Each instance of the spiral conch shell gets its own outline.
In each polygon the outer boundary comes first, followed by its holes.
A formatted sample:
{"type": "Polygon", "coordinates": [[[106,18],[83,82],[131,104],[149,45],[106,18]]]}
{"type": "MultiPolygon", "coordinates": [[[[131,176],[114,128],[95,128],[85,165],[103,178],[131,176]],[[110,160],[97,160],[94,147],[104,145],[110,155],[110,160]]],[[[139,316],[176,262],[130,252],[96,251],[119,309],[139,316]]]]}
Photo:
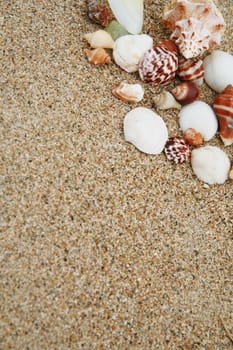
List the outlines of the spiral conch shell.
{"type": "Polygon", "coordinates": [[[163,20],[164,26],[174,31],[172,32],[171,38],[177,45],[182,55],[186,58],[196,57],[202,54],[207,50],[212,48],[220,43],[223,34],[226,26],[222,15],[212,0],[172,0],[170,6],[165,9],[163,20]]]}
{"type": "Polygon", "coordinates": [[[144,90],[140,84],[129,84],[125,82],[120,82],[120,83],[114,86],[112,90],[112,94],[119,99],[123,101],[130,102],[138,102],[142,100],[144,95],[144,90]]]}
{"type": "Polygon", "coordinates": [[[225,146],[231,145],[233,142],[233,85],[228,85],[223,91],[222,93],[215,97],[213,106],[216,114],[218,118],[220,127],[220,136],[225,146]]]}
{"type": "Polygon", "coordinates": [[[101,64],[108,63],[112,60],[111,59],[109,55],[105,49],[101,48],[97,48],[92,50],[86,49],[85,52],[89,62],[96,65],[97,64],[101,64]]]}
{"type": "Polygon", "coordinates": [[[97,31],[92,33],[88,33],[84,36],[92,48],[106,48],[113,49],[114,45],[114,41],[109,33],[104,30],[99,30],[97,31]]]}

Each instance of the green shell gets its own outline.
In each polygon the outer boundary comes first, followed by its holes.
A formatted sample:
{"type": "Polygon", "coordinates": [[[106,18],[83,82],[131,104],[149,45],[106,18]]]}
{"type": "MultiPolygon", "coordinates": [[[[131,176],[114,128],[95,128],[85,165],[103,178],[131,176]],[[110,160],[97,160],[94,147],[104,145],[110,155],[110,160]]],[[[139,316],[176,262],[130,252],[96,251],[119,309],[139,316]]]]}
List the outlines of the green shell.
{"type": "Polygon", "coordinates": [[[114,20],[110,22],[110,23],[104,30],[108,32],[112,37],[114,41],[118,38],[124,35],[125,35],[129,34],[125,28],[118,22],[115,20],[114,20]]]}

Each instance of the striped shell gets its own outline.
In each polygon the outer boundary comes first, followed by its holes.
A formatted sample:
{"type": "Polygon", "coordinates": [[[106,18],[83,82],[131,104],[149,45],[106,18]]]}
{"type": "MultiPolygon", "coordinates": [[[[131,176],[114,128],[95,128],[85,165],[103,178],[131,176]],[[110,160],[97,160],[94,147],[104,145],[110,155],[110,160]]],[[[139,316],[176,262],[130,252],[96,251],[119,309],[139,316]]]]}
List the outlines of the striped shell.
{"type": "Polygon", "coordinates": [[[157,46],[153,49],[149,49],[142,58],[139,63],[139,73],[140,77],[144,82],[151,83],[154,85],[164,85],[169,82],[175,77],[176,71],[178,67],[178,58],[176,53],[172,52],[165,48],[157,46]]]}
{"type": "Polygon", "coordinates": [[[189,146],[186,142],[184,138],[180,137],[170,137],[166,142],[164,149],[165,155],[166,155],[168,160],[173,161],[177,164],[178,163],[183,163],[189,161],[191,156],[191,152],[189,146]]]}
{"type": "Polygon", "coordinates": [[[110,12],[109,8],[101,4],[101,2],[97,0],[86,0],[87,7],[88,17],[95,22],[105,27],[106,26],[110,23],[111,19],[110,12]]]}
{"type": "Polygon", "coordinates": [[[199,92],[198,88],[195,83],[191,82],[183,82],[172,89],[172,93],[178,102],[179,102],[184,105],[187,104],[188,104],[194,101],[198,98],[199,94],[199,92]]]}
{"type": "Polygon", "coordinates": [[[180,58],[178,64],[178,68],[177,73],[178,77],[182,80],[191,81],[195,82],[197,85],[201,85],[203,83],[204,79],[204,70],[203,61],[200,59],[196,59],[192,60],[190,59],[180,58]]]}
{"type": "Polygon", "coordinates": [[[218,118],[220,129],[220,136],[225,145],[226,146],[231,145],[233,142],[233,85],[228,85],[219,95],[215,97],[213,105],[213,107],[218,118]]]}

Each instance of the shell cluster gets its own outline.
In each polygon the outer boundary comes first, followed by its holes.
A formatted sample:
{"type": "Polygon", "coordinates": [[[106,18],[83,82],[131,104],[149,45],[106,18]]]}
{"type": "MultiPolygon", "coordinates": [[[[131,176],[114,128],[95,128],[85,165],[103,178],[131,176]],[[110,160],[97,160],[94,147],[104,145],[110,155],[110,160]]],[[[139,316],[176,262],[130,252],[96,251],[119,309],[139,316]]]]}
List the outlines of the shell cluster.
{"type": "Polygon", "coordinates": [[[176,71],[178,67],[178,58],[176,53],[172,52],[167,49],[163,47],[158,46],[153,49],[149,49],[142,58],[139,63],[139,73],[140,77],[143,81],[147,83],[151,83],[154,85],[163,85],[171,81],[175,77],[176,71]]]}
{"type": "MultiPolygon", "coordinates": [[[[233,144],[233,55],[219,50],[214,50],[202,60],[199,56],[216,45],[220,43],[225,27],[224,19],[212,0],[171,0],[170,4],[165,11],[163,21],[166,27],[173,31],[170,38],[158,41],[157,45],[153,45],[153,38],[146,34],[141,34],[143,7],[143,0],[130,0],[126,1],[108,0],[111,9],[117,20],[112,20],[110,9],[96,0],[87,0],[88,16],[106,28],[89,33],[84,36],[91,49],[85,50],[88,61],[93,64],[102,64],[111,62],[112,55],[114,63],[130,74],[136,72],[143,83],[149,83],[153,86],[162,86],[167,84],[177,77],[180,81],[168,91],[164,90],[153,96],[153,102],[156,109],[161,110],[172,108],[179,110],[179,125],[184,135],[168,137],[168,129],[162,117],[151,109],[143,107],[137,107],[128,112],[125,116],[123,126],[125,140],[133,145],[139,150],[147,154],[159,154],[164,151],[167,159],[177,164],[191,161],[192,170],[200,180],[210,184],[222,184],[228,179],[233,179],[233,167],[226,153],[217,147],[209,146],[202,146],[204,142],[212,139],[219,129],[219,135],[225,146],[233,144]],[[212,107],[199,99],[199,86],[205,81],[214,90],[219,93],[214,99],[212,107]]],[[[122,101],[132,103],[139,103],[144,98],[144,90],[142,84],[131,84],[123,81],[114,85],[112,89],[113,96],[122,101]]]]}
{"type": "Polygon", "coordinates": [[[212,48],[220,43],[223,34],[225,30],[225,22],[222,15],[212,0],[172,0],[169,6],[165,10],[163,18],[164,27],[171,29],[173,31],[171,38],[177,45],[182,55],[186,58],[196,57],[202,54],[207,50],[212,48]]]}

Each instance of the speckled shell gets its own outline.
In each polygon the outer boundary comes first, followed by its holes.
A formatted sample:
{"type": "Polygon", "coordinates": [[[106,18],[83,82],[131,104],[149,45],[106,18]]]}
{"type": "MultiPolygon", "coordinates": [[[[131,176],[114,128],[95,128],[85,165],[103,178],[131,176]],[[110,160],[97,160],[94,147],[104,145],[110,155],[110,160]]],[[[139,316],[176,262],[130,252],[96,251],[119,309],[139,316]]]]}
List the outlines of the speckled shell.
{"type": "Polygon", "coordinates": [[[177,164],[178,163],[182,163],[190,161],[191,153],[189,146],[186,142],[184,138],[180,137],[170,137],[167,141],[164,148],[165,155],[167,156],[168,160],[173,161],[177,164]]]}
{"type": "Polygon", "coordinates": [[[188,128],[184,133],[184,135],[183,135],[186,142],[190,145],[195,147],[200,146],[203,144],[204,140],[202,134],[194,129],[195,128],[188,128]]]}
{"type": "Polygon", "coordinates": [[[231,145],[233,142],[233,87],[232,85],[228,85],[219,95],[215,97],[213,105],[213,107],[218,118],[220,129],[219,133],[221,138],[225,145],[226,146],[231,145]]]}
{"type": "Polygon", "coordinates": [[[176,53],[170,51],[165,48],[157,46],[153,49],[148,50],[141,59],[139,63],[139,73],[140,77],[144,82],[151,83],[154,85],[164,85],[169,82],[175,77],[176,71],[178,67],[178,58],[176,53]]]}
{"type": "Polygon", "coordinates": [[[186,58],[196,57],[202,54],[207,50],[212,48],[220,43],[223,34],[226,26],[222,15],[212,0],[172,0],[170,5],[165,10],[163,18],[163,22],[166,27],[172,30],[171,40],[174,40],[178,47],[182,55],[186,58]]]}
{"type": "Polygon", "coordinates": [[[183,82],[172,89],[172,93],[178,102],[179,102],[184,105],[187,104],[188,104],[194,101],[198,98],[199,94],[199,90],[195,83],[191,82],[183,82]]]}
{"type": "Polygon", "coordinates": [[[138,102],[142,100],[144,95],[144,91],[141,85],[139,84],[129,84],[125,82],[120,82],[114,86],[112,90],[112,94],[117,98],[123,101],[130,102],[138,102]]]}
{"type": "Polygon", "coordinates": [[[200,59],[195,59],[191,60],[191,59],[180,58],[178,64],[178,68],[177,73],[178,77],[182,80],[195,82],[197,85],[201,85],[203,83],[204,79],[204,70],[203,61],[200,59]]]}
{"type": "Polygon", "coordinates": [[[92,50],[86,49],[85,52],[89,62],[96,65],[97,64],[101,64],[108,63],[112,60],[111,59],[109,55],[105,49],[101,48],[97,48],[92,50]]]}
{"type": "Polygon", "coordinates": [[[97,0],[86,0],[87,7],[88,17],[95,22],[105,27],[106,26],[110,23],[111,19],[111,16],[109,8],[101,4],[101,2],[97,0]]]}

